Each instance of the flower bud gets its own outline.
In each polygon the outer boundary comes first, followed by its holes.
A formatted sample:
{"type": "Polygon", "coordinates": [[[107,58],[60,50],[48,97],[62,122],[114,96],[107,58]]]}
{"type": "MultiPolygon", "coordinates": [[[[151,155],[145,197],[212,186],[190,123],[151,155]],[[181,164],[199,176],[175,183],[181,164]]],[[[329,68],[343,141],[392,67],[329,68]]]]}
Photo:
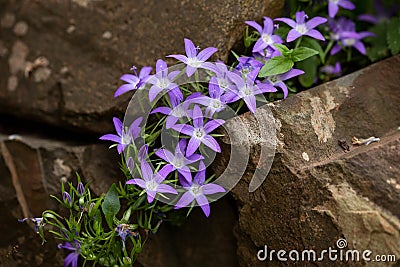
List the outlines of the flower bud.
{"type": "Polygon", "coordinates": [[[65,204],[67,204],[72,205],[72,201],[71,197],[69,193],[65,191],[63,194],[63,200],[65,204]]]}
{"type": "Polygon", "coordinates": [[[84,185],[80,182],[79,181],[77,188],[78,195],[80,196],[84,195],[85,191],[84,185]]]}

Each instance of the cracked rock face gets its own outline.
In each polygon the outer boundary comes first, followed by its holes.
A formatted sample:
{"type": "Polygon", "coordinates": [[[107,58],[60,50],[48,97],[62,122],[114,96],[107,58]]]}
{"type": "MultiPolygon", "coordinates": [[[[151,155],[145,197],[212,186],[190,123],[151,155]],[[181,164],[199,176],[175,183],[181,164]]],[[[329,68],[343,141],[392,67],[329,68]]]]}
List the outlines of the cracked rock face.
{"type": "MultiPolygon", "coordinates": [[[[265,181],[254,193],[249,193],[248,188],[255,166],[266,159],[252,155],[247,172],[232,192],[237,202],[239,211],[239,219],[236,230],[236,236],[238,240],[238,258],[241,266],[286,266],[287,262],[278,262],[276,255],[272,258],[272,263],[257,260],[257,252],[267,244],[269,250],[295,250],[313,249],[319,252],[330,247],[336,249],[336,242],[341,238],[347,239],[347,249],[371,250],[374,255],[380,254],[400,256],[400,133],[397,129],[400,124],[400,92],[399,88],[400,66],[400,56],[396,56],[347,76],[269,105],[275,118],[277,142],[277,148],[272,168],[265,181]],[[356,146],[351,143],[352,137],[367,138],[372,136],[379,137],[381,141],[367,145],[356,146]],[[338,140],[345,140],[350,148],[350,152],[345,152],[338,144],[338,140]]],[[[223,149],[223,154],[214,166],[217,173],[224,171],[225,161],[230,156],[226,154],[227,149],[223,149]]],[[[334,265],[357,266],[366,263],[354,262],[338,262],[334,265]]],[[[250,146],[254,154],[259,153],[257,140],[250,146]]],[[[246,120],[250,115],[245,113],[241,120],[246,120]]],[[[239,129],[237,125],[232,124],[233,129],[239,129]]],[[[315,264],[325,266],[328,262],[315,264]]],[[[367,266],[375,266],[369,262],[367,266]]]]}
{"type": "Polygon", "coordinates": [[[5,76],[0,81],[0,113],[33,119],[60,127],[94,133],[104,133],[112,130],[112,116],[122,116],[132,94],[113,99],[114,91],[123,83],[117,79],[123,74],[128,72],[132,65],[139,67],[150,65],[154,67],[157,60],[167,55],[184,53],[184,38],[188,38],[203,49],[209,46],[216,46],[219,50],[214,60],[218,58],[226,61],[233,46],[238,45],[241,41],[246,20],[261,20],[262,16],[276,17],[283,6],[283,0],[211,1],[207,0],[195,1],[170,0],[166,1],[108,1],[86,0],[64,1],[55,0],[41,1],[16,1],[7,0],[2,2],[2,8],[0,12],[0,55],[0,73],[5,76]],[[29,71],[29,63],[41,56],[47,57],[50,65],[29,71]],[[12,51],[7,59],[5,51],[12,51]]]}

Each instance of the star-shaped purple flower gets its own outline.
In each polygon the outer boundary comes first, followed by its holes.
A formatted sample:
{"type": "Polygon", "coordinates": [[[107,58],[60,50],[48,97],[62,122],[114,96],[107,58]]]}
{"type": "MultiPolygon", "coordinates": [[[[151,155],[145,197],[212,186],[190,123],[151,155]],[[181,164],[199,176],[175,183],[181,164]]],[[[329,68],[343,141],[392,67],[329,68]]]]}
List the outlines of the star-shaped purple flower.
{"type": "Polygon", "coordinates": [[[276,35],[273,34],[274,30],[274,25],[272,20],[268,17],[264,17],[264,23],[263,28],[257,23],[254,21],[246,21],[246,25],[247,24],[254,28],[260,33],[260,37],[255,44],[252,51],[254,52],[258,52],[262,51],[268,47],[272,47],[275,51],[277,49],[272,45],[282,43],[282,40],[280,36],[276,35]]]}
{"type": "Polygon", "coordinates": [[[173,83],[174,78],[181,72],[179,71],[173,71],[170,73],[168,73],[168,68],[166,62],[160,59],[156,62],[156,74],[150,77],[147,82],[154,85],[149,89],[149,99],[151,103],[159,93],[163,91],[170,92],[174,94],[178,99],[182,100],[183,96],[177,84],[173,83]]]}
{"type": "Polygon", "coordinates": [[[341,66],[340,62],[336,62],[336,64],[334,65],[327,65],[321,68],[321,72],[331,75],[335,76],[339,76],[342,70],[341,71],[341,66]]]}
{"type": "Polygon", "coordinates": [[[132,90],[142,89],[144,85],[150,77],[150,73],[152,69],[151,67],[143,67],[140,72],[138,76],[136,72],[136,67],[134,67],[130,68],[134,71],[134,75],[130,74],[125,74],[120,77],[120,79],[126,82],[128,84],[124,84],[118,88],[113,97],[117,97],[122,94],[132,90]]]}
{"type": "Polygon", "coordinates": [[[192,76],[198,68],[202,68],[209,69],[209,67],[211,63],[205,61],[208,59],[218,50],[214,47],[210,47],[206,48],[198,53],[197,52],[198,48],[196,48],[191,40],[184,38],[185,46],[186,56],[182,55],[170,55],[166,57],[171,57],[176,59],[186,64],[187,65],[186,69],[186,73],[188,77],[192,76]]]}
{"type": "Polygon", "coordinates": [[[188,144],[186,151],[186,156],[188,157],[194,154],[200,145],[202,143],[213,150],[217,152],[221,152],[221,149],[215,138],[208,134],[217,128],[222,125],[226,121],[219,119],[209,120],[204,126],[204,120],[205,118],[199,106],[195,104],[193,111],[192,117],[193,121],[193,125],[183,124],[177,124],[172,127],[175,130],[191,137],[188,144]]]}
{"type": "Polygon", "coordinates": [[[259,83],[255,84],[255,80],[257,76],[260,69],[258,68],[250,72],[244,80],[238,73],[232,72],[229,73],[228,76],[237,86],[236,92],[234,92],[236,96],[231,101],[235,101],[239,99],[243,99],[246,104],[248,108],[252,113],[256,113],[256,99],[255,95],[256,95],[268,92],[275,92],[278,90],[269,84],[259,83]]]}
{"type": "Polygon", "coordinates": [[[208,199],[207,199],[206,195],[211,195],[217,193],[222,193],[226,191],[222,186],[215,184],[209,183],[205,185],[205,175],[206,169],[204,163],[200,162],[199,170],[192,181],[192,176],[189,182],[185,179],[180,179],[180,182],[186,191],[178,201],[175,205],[175,209],[183,208],[191,204],[195,200],[201,208],[206,216],[209,217],[210,212],[210,208],[208,199]]]}
{"type": "Polygon", "coordinates": [[[173,155],[169,150],[165,149],[160,149],[155,152],[156,155],[164,160],[169,163],[165,166],[170,166],[172,170],[177,170],[182,176],[186,178],[189,183],[191,177],[190,172],[189,165],[199,160],[204,159],[204,157],[198,154],[194,154],[188,157],[184,157],[187,141],[186,139],[181,139],[177,145],[173,155]]]}
{"type": "Polygon", "coordinates": [[[339,6],[345,9],[352,10],[355,8],[355,5],[351,2],[348,0],[329,0],[328,8],[329,16],[330,17],[332,18],[335,17],[339,9],[339,6]]]}
{"type": "Polygon", "coordinates": [[[72,244],[69,242],[65,242],[65,244],[58,244],[58,248],[60,249],[62,248],[67,250],[71,252],[71,253],[68,254],[64,260],[64,267],[72,266],[73,267],[78,267],[78,261],[80,253],[80,245],[78,241],[74,241],[72,244]]]}
{"type": "Polygon", "coordinates": [[[101,140],[107,140],[115,142],[118,144],[117,147],[118,153],[121,154],[128,145],[132,143],[134,139],[135,139],[139,136],[141,129],[139,126],[142,121],[142,117],[137,118],[135,121],[133,121],[129,128],[124,128],[123,123],[118,118],[114,117],[113,119],[114,125],[118,135],[112,134],[108,134],[104,135],[99,138],[101,140]]]}
{"type": "Polygon", "coordinates": [[[175,125],[178,120],[185,117],[190,117],[191,111],[189,107],[191,103],[189,100],[201,96],[201,92],[197,92],[188,96],[185,101],[182,102],[182,101],[173,94],[169,95],[172,108],[164,106],[155,108],[150,114],[158,113],[162,113],[163,114],[168,115],[166,121],[166,129],[170,129],[173,125],[175,125]]]}
{"type": "Polygon", "coordinates": [[[142,178],[134,178],[127,181],[126,184],[133,184],[137,185],[142,188],[146,191],[147,197],[149,203],[153,202],[154,199],[157,193],[164,193],[177,194],[177,191],[172,187],[168,185],[162,183],[170,172],[173,170],[173,167],[168,165],[164,166],[161,170],[154,174],[151,167],[144,159],[141,163],[142,178]]]}
{"type": "MultiPolygon", "coordinates": [[[[216,77],[212,77],[209,82],[209,96],[200,96],[190,101],[194,103],[200,104],[206,107],[205,116],[211,118],[212,118],[214,114],[219,112],[226,108],[226,104],[231,102],[232,94],[227,93],[219,86],[218,81],[216,77]]],[[[231,91],[230,86],[226,87],[227,92],[231,91]]]]}
{"type": "Polygon", "coordinates": [[[289,32],[287,38],[287,42],[291,42],[304,35],[320,40],[325,40],[325,39],[320,32],[314,29],[316,27],[321,24],[325,23],[328,19],[321,17],[315,17],[306,22],[306,20],[308,17],[304,11],[296,12],[296,21],[288,18],[278,18],[274,20],[280,21],[285,23],[293,28],[289,32]]]}

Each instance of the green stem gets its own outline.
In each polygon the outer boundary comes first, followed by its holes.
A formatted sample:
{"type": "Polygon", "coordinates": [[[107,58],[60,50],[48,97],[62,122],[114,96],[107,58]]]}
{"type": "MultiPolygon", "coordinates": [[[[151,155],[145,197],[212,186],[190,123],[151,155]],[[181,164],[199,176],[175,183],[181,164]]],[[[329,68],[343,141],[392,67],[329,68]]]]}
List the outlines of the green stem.
{"type": "Polygon", "coordinates": [[[297,38],[296,44],[294,49],[298,48],[300,46],[302,39],[302,35],[298,40],[297,38]]]}

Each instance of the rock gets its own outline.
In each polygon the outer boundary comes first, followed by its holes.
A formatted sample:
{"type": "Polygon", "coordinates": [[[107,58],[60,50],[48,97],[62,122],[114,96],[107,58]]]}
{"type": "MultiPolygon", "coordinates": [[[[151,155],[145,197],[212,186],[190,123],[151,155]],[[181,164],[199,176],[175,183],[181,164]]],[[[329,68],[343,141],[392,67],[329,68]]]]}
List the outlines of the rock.
{"type": "Polygon", "coordinates": [[[29,28],[27,23],[23,21],[19,21],[21,22],[16,23],[13,29],[13,30],[15,34],[16,35],[20,37],[25,36],[27,33],[29,28]]]}
{"type": "MultiPolygon", "coordinates": [[[[400,56],[395,56],[347,76],[268,105],[275,118],[277,142],[277,150],[271,170],[263,184],[253,193],[249,193],[249,182],[258,163],[262,163],[269,159],[259,155],[261,140],[256,138],[251,139],[251,152],[248,170],[232,192],[239,208],[239,218],[236,233],[238,241],[238,258],[240,266],[266,266],[270,263],[257,260],[257,252],[267,244],[268,250],[296,250],[313,249],[318,253],[330,247],[337,249],[336,242],[341,238],[347,241],[346,249],[369,250],[373,251],[372,255],[383,254],[400,255],[400,196],[399,192],[400,176],[400,133],[396,130],[400,122],[400,92],[398,88],[400,73],[400,56]],[[369,145],[352,146],[351,141],[353,136],[364,138],[372,136],[379,137],[380,141],[369,145]],[[343,139],[350,145],[350,152],[345,153],[337,142],[343,139]]],[[[223,172],[229,155],[229,149],[222,149],[223,153],[214,166],[217,173],[223,172]]],[[[232,140],[246,132],[246,128],[240,127],[236,120],[228,126],[232,128],[232,140]]],[[[336,266],[359,266],[360,262],[335,262],[336,266]]],[[[270,265],[285,267],[287,263],[278,261],[275,254],[270,265]]],[[[254,117],[247,113],[239,117],[244,125],[254,117]]],[[[225,139],[225,148],[239,146],[234,142],[228,143],[225,139]]],[[[248,127],[254,136],[258,136],[253,127],[248,127]]],[[[314,265],[325,266],[322,262],[314,265]]],[[[266,108],[261,107],[258,112],[266,108]]]]}
{"type": "Polygon", "coordinates": [[[0,87],[0,113],[22,117],[26,117],[60,127],[89,132],[104,133],[112,130],[112,116],[122,116],[131,94],[113,100],[113,94],[120,84],[119,77],[130,69],[133,64],[139,67],[149,65],[154,67],[156,60],[169,54],[184,53],[183,37],[189,38],[202,48],[213,45],[219,49],[217,57],[226,60],[234,44],[239,42],[242,37],[246,20],[260,20],[263,15],[278,16],[283,4],[284,0],[213,1],[209,0],[193,1],[170,0],[166,1],[92,1],[86,0],[66,1],[50,0],[45,2],[37,1],[18,1],[6,0],[2,5],[2,24],[5,29],[0,32],[0,38],[9,49],[20,38],[15,36],[10,28],[16,20],[25,21],[29,28],[29,33],[22,38],[29,50],[26,60],[10,63],[10,69],[0,60],[0,71],[7,78],[10,73],[19,75],[25,71],[20,67],[23,62],[32,61],[40,55],[49,59],[53,71],[68,66],[69,74],[66,78],[55,71],[47,72],[46,79],[41,79],[39,84],[37,78],[30,76],[19,83],[18,88],[14,91],[9,91],[1,82],[0,87]],[[12,21],[10,12],[16,12],[12,21]]]}
{"type": "Polygon", "coordinates": [[[0,156],[6,164],[7,173],[10,173],[17,196],[23,211],[25,217],[39,216],[45,209],[56,208],[56,203],[49,198],[49,194],[60,195],[61,181],[69,181],[76,185],[76,172],[79,173],[84,181],[91,181],[91,189],[98,195],[108,191],[109,186],[123,175],[118,168],[119,155],[108,150],[107,145],[100,144],[86,145],[78,144],[70,142],[64,142],[22,135],[17,138],[7,138],[4,136],[0,136],[1,151],[0,156]]]}

